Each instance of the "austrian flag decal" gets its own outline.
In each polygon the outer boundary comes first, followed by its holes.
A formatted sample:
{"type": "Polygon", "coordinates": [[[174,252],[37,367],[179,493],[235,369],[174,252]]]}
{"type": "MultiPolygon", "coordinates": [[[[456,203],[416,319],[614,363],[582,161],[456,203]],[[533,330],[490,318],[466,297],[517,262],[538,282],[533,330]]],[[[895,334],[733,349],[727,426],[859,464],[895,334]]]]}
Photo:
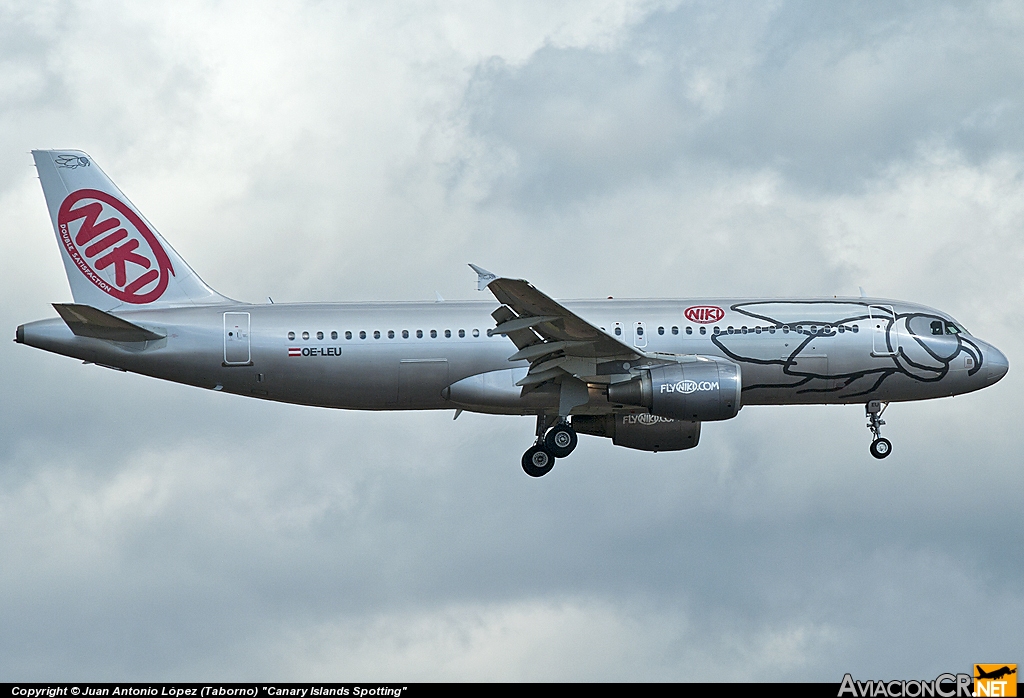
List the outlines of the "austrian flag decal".
{"type": "Polygon", "coordinates": [[[318,346],[312,347],[288,347],[288,357],[341,357],[343,352],[342,347],[336,346],[330,346],[326,347],[318,346]]]}
{"type": "Polygon", "coordinates": [[[145,304],[156,301],[163,295],[174,272],[167,254],[154,234],[137,214],[123,202],[102,191],[83,188],[68,195],[60,206],[57,219],[60,240],[75,265],[91,282],[106,293],[126,303],[145,304]]]}

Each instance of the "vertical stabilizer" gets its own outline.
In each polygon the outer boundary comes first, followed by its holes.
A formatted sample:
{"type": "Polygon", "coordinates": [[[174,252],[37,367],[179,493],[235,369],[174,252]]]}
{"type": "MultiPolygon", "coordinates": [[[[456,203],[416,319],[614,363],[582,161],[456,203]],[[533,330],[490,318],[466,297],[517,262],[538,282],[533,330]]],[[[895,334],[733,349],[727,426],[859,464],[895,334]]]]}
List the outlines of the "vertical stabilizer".
{"type": "Polygon", "coordinates": [[[206,285],[162,237],[87,154],[74,150],[38,150],[32,152],[75,302],[103,310],[214,304],[231,302],[206,285]]]}

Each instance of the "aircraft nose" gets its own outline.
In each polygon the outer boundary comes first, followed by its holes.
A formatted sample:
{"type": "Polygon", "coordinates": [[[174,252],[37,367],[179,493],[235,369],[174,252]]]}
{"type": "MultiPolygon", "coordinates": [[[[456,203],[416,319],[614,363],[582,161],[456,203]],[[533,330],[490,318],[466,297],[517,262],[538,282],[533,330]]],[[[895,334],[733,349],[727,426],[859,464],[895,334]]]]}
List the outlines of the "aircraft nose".
{"type": "Polygon", "coordinates": [[[989,345],[984,351],[985,371],[986,382],[991,385],[1004,377],[1008,371],[1009,366],[1007,357],[1000,351],[993,346],[989,345]]]}

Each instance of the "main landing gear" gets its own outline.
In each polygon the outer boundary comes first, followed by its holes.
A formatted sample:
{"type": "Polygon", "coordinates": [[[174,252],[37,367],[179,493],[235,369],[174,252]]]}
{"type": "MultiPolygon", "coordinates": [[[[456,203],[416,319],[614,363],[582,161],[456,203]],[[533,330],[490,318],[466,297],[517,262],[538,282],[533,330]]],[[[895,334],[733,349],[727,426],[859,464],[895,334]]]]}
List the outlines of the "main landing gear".
{"type": "Polygon", "coordinates": [[[877,459],[882,459],[887,457],[892,451],[892,444],[888,439],[881,437],[880,430],[885,421],[880,418],[887,407],[889,403],[883,403],[874,399],[866,404],[866,415],[869,420],[867,426],[872,433],[873,439],[870,448],[871,455],[877,459]]]}
{"type": "Polygon", "coordinates": [[[547,415],[537,415],[537,439],[534,445],[525,452],[522,459],[522,466],[525,472],[532,477],[540,477],[548,473],[554,466],[556,458],[564,458],[571,454],[579,441],[576,433],[568,422],[561,418],[551,427],[552,418],[547,415]]]}

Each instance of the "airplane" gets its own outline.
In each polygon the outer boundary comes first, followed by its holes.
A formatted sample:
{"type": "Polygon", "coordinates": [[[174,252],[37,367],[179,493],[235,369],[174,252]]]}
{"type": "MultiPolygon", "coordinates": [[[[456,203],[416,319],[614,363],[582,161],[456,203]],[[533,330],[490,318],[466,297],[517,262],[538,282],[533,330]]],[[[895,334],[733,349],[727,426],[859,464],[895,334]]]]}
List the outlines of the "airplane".
{"type": "Polygon", "coordinates": [[[997,680],[1009,675],[1016,673],[1016,664],[1011,670],[1010,666],[1006,665],[990,672],[987,672],[981,669],[981,665],[975,665],[976,674],[975,678],[980,679],[990,679],[997,680]]]}
{"type": "Polygon", "coordinates": [[[1008,373],[1008,358],[946,313],[916,304],[879,298],[857,297],[774,299],[585,300],[557,302],[524,280],[497,276],[474,264],[478,290],[491,292],[491,301],[252,304],[231,300],[206,285],[87,154],[76,150],[37,150],[32,153],[75,302],[52,304],[60,317],[27,323],[16,328],[16,342],[94,364],[226,393],[318,407],[367,410],[448,410],[536,417],[536,439],[520,461],[526,474],[540,478],[576,448],[579,433],[608,438],[616,445],[646,451],[676,451],[697,447],[702,422],[733,419],[745,405],[864,404],[872,439],[869,453],[879,460],[891,454],[893,444],[881,435],[882,414],[889,403],[953,396],[989,387],[1008,373]]]}

